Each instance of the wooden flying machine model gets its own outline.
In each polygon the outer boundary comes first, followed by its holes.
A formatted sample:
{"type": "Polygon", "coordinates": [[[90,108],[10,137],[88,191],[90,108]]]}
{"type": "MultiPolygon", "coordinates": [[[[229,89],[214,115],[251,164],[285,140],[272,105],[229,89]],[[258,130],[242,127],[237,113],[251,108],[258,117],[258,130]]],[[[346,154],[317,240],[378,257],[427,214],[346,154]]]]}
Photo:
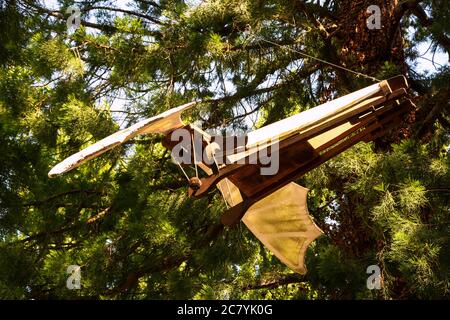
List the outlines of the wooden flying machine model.
{"type": "Polygon", "coordinates": [[[314,223],[308,212],[306,202],[308,189],[298,185],[293,181],[354,145],[360,141],[369,142],[381,136],[388,130],[398,125],[404,115],[414,108],[413,103],[406,97],[408,84],[404,76],[399,76],[380,82],[295,115],[248,133],[243,144],[228,150],[214,143],[214,138],[192,124],[184,124],[180,117],[181,113],[195,106],[195,101],[167,111],[159,115],[142,121],[111,135],[62,161],[49,172],[50,177],[66,172],[140,134],[161,133],[165,135],[163,145],[172,150],[178,143],[170,138],[175,130],[184,129],[201,137],[197,144],[192,139],[192,151],[189,156],[203,172],[201,176],[197,176],[189,179],[189,195],[196,198],[203,197],[215,187],[219,189],[230,208],[222,215],[221,220],[224,225],[233,226],[242,221],[263,244],[284,263],[294,271],[300,273],[306,273],[304,258],[308,245],[323,233],[314,223]],[[258,158],[262,150],[268,154],[279,152],[279,166],[276,174],[263,175],[260,170],[263,165],[260,161],[245,161],[251,158],[258,158]],[[206,161],[201,157],[196,156],[196,148],[208,155],[210,161],[206,161]]]}

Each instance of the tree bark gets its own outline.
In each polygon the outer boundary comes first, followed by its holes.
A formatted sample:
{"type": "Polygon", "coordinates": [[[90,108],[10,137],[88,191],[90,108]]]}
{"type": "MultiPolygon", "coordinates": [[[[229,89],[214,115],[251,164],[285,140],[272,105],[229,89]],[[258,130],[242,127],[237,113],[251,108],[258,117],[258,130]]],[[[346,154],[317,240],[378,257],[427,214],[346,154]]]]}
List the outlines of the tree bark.
{"type": "Polygon", "coordinates": [[[340,0],[338,13],[340,24],[340,33],[343,39],[340,55],[341,59],[350,67],[362,70],[366,73],[373,76],[379,71],[381,66],[387,61],[394,63],[398,68],[399,73],[405,74],[407,70],[405,60],[400,22],[396,14],[396,9],[399,5],[398,0],[340,0]],[[367,9],[372,5],[377,5],[381,10],[381,29],[369,29],[367,22],[372,13],[368,13],[367,9]]]}
{"type": "MultiPolygon", "coordinates": [[[[391,65],[395,66],[397,70],[391,73],[407,75],[408,71],[404,49],[402,32],[400,22],[407,9],[397,0],[340,0],[338,14],[340,24],[338,33],[340,37],[339,56],[342,63],[351,69],[379,78],[388,78],[391,74],[380,75],[381,71],[391,71],[391,65]],[[380,8],[381,29],[369,28],[368,21],[374,13],[367,9],[374,5],[380,8]],[[381,69],[388,62],[390,68],[386,70],[381,69]]],[[[388,150],[392,143],[399,143],[402,139],[409,138],[412,134],[411,126],[415,119],[415,111],[413,111],[404,117],[404,122],[396,129],[375,141],[375,147],[379,150],[388,150]]]]}

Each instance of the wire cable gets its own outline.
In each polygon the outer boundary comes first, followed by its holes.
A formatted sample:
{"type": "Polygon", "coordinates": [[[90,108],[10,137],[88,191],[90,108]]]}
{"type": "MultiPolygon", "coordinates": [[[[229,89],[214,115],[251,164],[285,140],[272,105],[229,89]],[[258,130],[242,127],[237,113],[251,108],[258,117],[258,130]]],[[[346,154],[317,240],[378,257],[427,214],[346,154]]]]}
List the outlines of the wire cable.
{"type": "Polygon", "coordinates": [[[297,53],[303,56],[320,62],[346,71],[354,74],[371,80],[376,82],[380,82],[382,81],[376,78],[350,69],[340,65],[335,64],[331,62],[318,58],[297,50],[289,47],[285,47],[275,42],[265,39],[261,37],[256,38],[269,44],[271,44],[277,46],[284,50],[289,50],[293,52],[297,53]]]}

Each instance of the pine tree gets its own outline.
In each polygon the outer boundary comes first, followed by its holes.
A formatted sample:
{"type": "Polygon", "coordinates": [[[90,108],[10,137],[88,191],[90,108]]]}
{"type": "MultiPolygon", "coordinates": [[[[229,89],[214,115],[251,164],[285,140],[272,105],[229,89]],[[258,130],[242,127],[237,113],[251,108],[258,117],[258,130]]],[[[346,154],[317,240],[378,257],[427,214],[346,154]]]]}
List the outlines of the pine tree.
{"type": "Polygon", "coordinates": [[[429,41],[431,52],[450,52],[448,11],[443,0],[369,1],[231,0],[185,1],[179,0],[131,1],[127,7],[97,0],[80,3],[80,27],[69,31],[67,25],[69,1],[59,1],[57,10],[34,0],[0,1],[0,297],[18,299],[79,298],[116,299],[216,299],[237,298],[274,299],[434,299],[450,297],[449,185],[449,120],[450,76],[448,64],[429,74],[416,71],[413,64],[421,62],[416,44],[429,41]],[[204,129],[241,130],[255,129],[372,83],[370,79],[307,57],[304,53],[378,79],[405,73],[411,85],[411,94],[418,107],[395,131],[371,144],[359,144],[299,179],[298,183],[310,188],[308,202],[310,214],[327,235],[316,240],[307,252],[307,275],[296,275],[269,253],[245,227],[224,228],[218,220],[226,205],[217,191],[196,202],[186,196],[186,181],[157,136],[142,136],[60,177],[49,179],[46,174],[52,166],[75,152],[130,124],[196,98],[205,101],[185,119],[189,121],[201,120],[204,129]],[[66,285],[69,265],[81,266],[81,290],[69,290],[66,285]],[[380,266],[382,290],[368,290],[366,283],[370,265],[380,266]],[[368,6],[380,6],[382,29],[367,28],[368,6]]]}

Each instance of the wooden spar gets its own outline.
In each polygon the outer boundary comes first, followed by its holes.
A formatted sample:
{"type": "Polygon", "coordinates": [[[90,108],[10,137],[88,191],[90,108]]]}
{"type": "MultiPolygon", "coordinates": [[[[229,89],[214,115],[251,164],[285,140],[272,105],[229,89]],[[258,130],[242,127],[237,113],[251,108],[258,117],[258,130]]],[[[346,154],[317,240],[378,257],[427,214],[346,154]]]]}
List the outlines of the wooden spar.
{"type": "MultiPolygon", "coordinates": [[[[354,116],[362,113],[372,108],[394,100],[406,94],[406,90],[402,88],[393,92],[386,97],[378,96],[363,101],[349,108],[344,112],[337,113],[321,122],[315,123],[315,125],[311,125],[306,128],[298,130],[295,134],[298,139],[311,139],[322,133],[326,132],[334,128],[338,125],[348,122],[348,119],[354,116]]],[[[267,147],[267,145],[258,145],[258,146],[247,150],[244,152],[239,152],[228,156],[229,162],[233,163],[237,162],[243,158],[247,157],[253,153],[258,151],[267,147]]],[[[270,145],[275,140],[273,140],[268,143],[270,145]]],[[[289,135],[293,137],[293,134],[289,135]]],[[[286,140],[290,138],[285,138],[286,140]]],[[[309,111],[315,108],[308,110],[309,111]]]]}
{"type": "Polygon", "coordinates": [[[306,129],[319,123],[323,123],[327,119],[336,115],[363,101],[375,96],[384,97],[388,96],[391,92],[401,88],[406,89],[408,85],[406,80],[403,76],[399,76],[392,79],[383,81],[368,87],[359,90],[316,107],[279,121],[249,133],[246,148],[249,149],[259,145],[264,144],[275,139],[281,140],[291,135],[306,129]]]}
{"type": "Polygon", "coordinates": [[[379,84],[375,84],[367,88],[362,89],[340,98],[331,101],[288,118],[279,121],[252,132],[251,131],[248,135],[247,149],[266,143],[275,139],[280,140],[298,132],[323,120],[359,102],[381,91],[379,84]]]}

